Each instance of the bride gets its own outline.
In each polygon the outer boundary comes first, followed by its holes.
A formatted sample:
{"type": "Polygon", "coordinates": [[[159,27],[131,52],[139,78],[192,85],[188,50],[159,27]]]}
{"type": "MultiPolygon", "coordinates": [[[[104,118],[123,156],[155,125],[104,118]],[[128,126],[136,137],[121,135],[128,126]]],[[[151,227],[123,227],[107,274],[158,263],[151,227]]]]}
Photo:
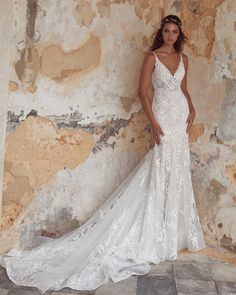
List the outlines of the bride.
{"type": "Polygon", "coordinates": [[[30,250],[13,249],[8,253],[1,257],[1,263],[5,268],[10,279],[17,285],[36,287],[43,293],[49,290],[59,290],[65,287],[69,287],[76,290],[93,290],[111,279],[116,282],[125,279],[132,275],[142,275],[149,272],[152,264],[157,264],[163,261],[177,259],[177,254],[179,250],[187,248],[191,251],[196,251],[206,247],[194,199],[191,177],[188,132],[196,114],[187,89],[187,77],[188,59],[186,55],[181,53],[185,38],[181,28],[182,24],[179,18],[174,15],[168,15],[162,19],[149,53],[145,56],[140,77],[139,94],[143,108],[152,126],[154,145],[143,159],[98,210],[82,226],[59,238],[45,241],[30,250]],[[154,95],[152,103],[148,95],[148,87],[152,81],[154,88],[154,95]]]}

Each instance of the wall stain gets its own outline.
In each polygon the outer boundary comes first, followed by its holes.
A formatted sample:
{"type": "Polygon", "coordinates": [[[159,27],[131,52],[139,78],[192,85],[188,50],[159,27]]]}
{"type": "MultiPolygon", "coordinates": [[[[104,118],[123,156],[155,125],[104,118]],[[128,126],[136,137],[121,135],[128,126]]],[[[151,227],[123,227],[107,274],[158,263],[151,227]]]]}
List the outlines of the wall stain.
{"type": "Polygon", "coordinates": [[[133,97],[134,98],[126,97],[121,96],[120,99],[121,102],[124,109],[127,113],[130,113],[132,105],[137,101],[137,99],[133,97]]]}
{"type": "Polygon", "coordinates": [[[220,240],[221,247],[222,246],[225,248],[230,250],[231,251],[236,252],[236,244],[231,237],[226,235],[225,233],[222,238],[220,240]]]}
{"type": "Polygon", "coordinates": [[[101,52],[101,48],[100,39],[96,37],[90,37],[85,44],[77,49],[67,52],[65,52],[61,46],[56,44],[52,44],[46,47],[42,53],[42,59],[40,73],[49,77],[57,82],[61,82],[66,81],[66,78],[71,78],[72,75],[91,72],[93,70],[100,64],[101,52]]]}
{"type": "Polygon", "coordinates": [[[80,162],[85,160],[91,152],[95,153],[105,147],[115,148],[117,140],[122,137],[127,143],[127,126],[137,136],[131,138],[130,144],[135,143],[135,148],[145,145],[144,149],[149,149],[151,144],[150,135],[150,127],[146,117],[142,110],[137,113],[133,113],[129,119],[113,118],[97,125],[92,123],[83,126],[80,122],[82,114],[76,111],[70,115],[67,123],[62,123],[58,117],[52,119],[38,116],[37,110],[31,110],[24,121],[19,121],[18,117],[9,112],[10,120],[15,120],[17,126],[14,132],[7,136],[7,146],[5,158],[4,181],[3,210],[3,229],[7,229],[12,225],[19,215],[23,207],[27,206],[39,188],[51,181],[56,172],[65,168],[72,169],[79,165],[80,162]],[[55,128],[53,122],[60,127],[55,128]],[[71,126],[76,127],[72,130],[71,126]],[[17,148],[21,146],[20,150],[17,148]]]}
{"type": "Polygon", "coordinates": [[[52,122],[48,118],[36,116],[34,114],[29,116],[23,121],[19,125],[14,132],[7,135],[6,142],[6,147],[4,173],[3,213],[2,220],[2,228],[6,229],[10,227],[16,219],[20,213],[22,208],[25,208],[31,201],[33,197],[40,188],[48,184],[53,178],[57,172],[66,168],[72,169],[76,167],[87,158],[95,145],[95,142],[91,134],[82,130],[66,129],[56,129],[52,122]]]}
{"type": "Polygon", "coordinates": [[[227,176],[230,181],[234,186],[236,189],[236,160],[233,164],[227,165],[225,167],[225,171],[227,176]]]}
{"type": "Polygon", "coordinates": [[[215,41],[215,22],[217,14],[217,10],[225,0],[201,1],[195,1],[181,0],[181,8],[182,8],[180,17],[184,20],[183,26],[185,34],[189,39],[187,42],[187,46],[191,49],[193,54],[196,56],[202,56],[210,60],[211,58],[215,41]]]}
{"type": "Polygon", "coordinates": [[[227,78],[225,82],[225,93],[223,102],[221,108],[222,108],[221,113],[219,120],[217,132],[218,139],[219,137],[221,141],[231,141],[236,139],[236,106],[235,108],[236,100],[236,79],[227,78]]]}
{"type": "Polygon", "coordinates": [[[84,0],[80,0],[78,5],[76,7],[77,17],[77,21],[79,25],[79,26],[84,27],[82,26],[90,27],[93,21],[93,20],[96,16],[95,12],[93,11],[92,6],[90,2],[91,1],[84,0]]]}
{"type": "Polygon", "coordinates": [[[192,125],[189,131],[189,140],[192,144],[192,142],[196,142],[198,138],[202,136],[204,132],[204,127],[203,123],[197,123],[192,125]]]}
{"type": "Polygon", "coordinates": [[[38,0],[27,0],[27,21],[26,30],[26,34],[28,38],[33,40],[34,39],[35,29],[35,22],[37,14],[38,8],[38,0]]]}
{"type": "Polygon", "coordinates": [[[110,0],[100,0],[102,1],[98,1],[96,5],[97,5],[98,12],[101,17],[110,17],[111,15],[111,13],[110,0]]]}
{"type": "Polygon", "coordinates": [[[19,86],[16,82],[12,81],[9,81],[9,88],[8,86],[9,92],[15,92],[19,90],[19,86]]]}
{"type": "Polygon", "coordinates": [[[24,117],[24,110],[21,110],[19,114],[16,114],[15,111],[7,111],[7,132],[10,132],[15,131],[16,127],[20,124],[21,121],[24,117]]]}
{"type": "Polygon", "coordinates": [[[34,43],[35,43],[34,37],[35,31],[35,22],[37,14],[38,8],[37,0],[27,0],[27,16],[26,33],[26,37],[25,48],[22,49],[20,53],[20,60],[17,61],[15,65],[15,70],[18,78],[22,83],[22,87],[28,90],[29,92],[33,93],[38,89],[35,83],[40,67],[40,58],[37,50],[34,43]]]}

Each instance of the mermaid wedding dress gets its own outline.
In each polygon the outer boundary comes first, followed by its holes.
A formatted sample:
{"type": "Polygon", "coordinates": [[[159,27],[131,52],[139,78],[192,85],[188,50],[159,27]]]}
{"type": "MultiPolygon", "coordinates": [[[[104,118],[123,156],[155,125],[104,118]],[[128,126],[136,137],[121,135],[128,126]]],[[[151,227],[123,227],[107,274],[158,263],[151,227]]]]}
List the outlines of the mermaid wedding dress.
{"type": "Polygon", "coordinates": [[[196,251],[206,247],[195,203],[192,186],[190,164],[190,156],[186,120],[189,112],[186,98],[181,90],[180,85],[185,73],[185,71],[181,53],[178,68],[173,75],[155,54],[155,66],[152,76],[152,82],[154,86],[154,96],[152,107],[154,113],[164,132],[161,144],[153,147],[131,173],[95,213],[80,227],[57,239],[45,241],[31,250],[21,250],[13,249],[1,258],[1,263],[5,268],[10,279],[17,285],[37,287],[43,294],[47,289],[58,290],[67,287],[77,290],[93,290],[111,279],[116,282],[124,279],[132,275],[142,275],[149,272],[151,263],[157,264],[165,260],[173,260],[177,258],[177,253],[180,249],[187,248],[191,251],[196,251]]]}

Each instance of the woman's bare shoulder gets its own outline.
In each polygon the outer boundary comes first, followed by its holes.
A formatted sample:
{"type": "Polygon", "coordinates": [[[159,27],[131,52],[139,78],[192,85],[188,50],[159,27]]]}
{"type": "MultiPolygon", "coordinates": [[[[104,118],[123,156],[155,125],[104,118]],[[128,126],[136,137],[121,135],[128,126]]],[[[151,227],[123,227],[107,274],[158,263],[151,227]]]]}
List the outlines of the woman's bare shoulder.
{"type": "Polygon", "coordinates": [[[186,54],[182,53],[181,53],[183,57],[183,58],[186,62],[188,60],[188,56],[186,54]]]}
{"type": "Polygon", "coordinates": [[[149,51],[145,53],[144,61],[147,63],[153,64],[155,61],[155,53],[153,51],[149,51]]]}
{"type": "Polygon", "coordinates": [[[151,58],[155,58],[155,51],[150,51],[146,52],[146,57],[151,58]]]}

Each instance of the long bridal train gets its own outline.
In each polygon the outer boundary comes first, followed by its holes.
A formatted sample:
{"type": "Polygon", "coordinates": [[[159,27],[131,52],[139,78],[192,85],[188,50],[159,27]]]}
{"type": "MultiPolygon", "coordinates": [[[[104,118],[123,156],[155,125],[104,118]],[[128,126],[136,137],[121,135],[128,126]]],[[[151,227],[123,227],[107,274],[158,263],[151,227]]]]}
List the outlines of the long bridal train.
{"type": "Polygon", "coordinates": [[[44,292],[49,289],[59,290],[64,287],[80,290],[92,290],[105,283],[111,278],[115,282],[122,280],[134,274],[144,274],[150,271],[150,263],[156,264],[162,261],[176,259],[178,250],[188,247],[192,251],[198,250],[204,247],[204,242],[196,210],[189,179],[190,175],[189,167],[186,166],[186,153],[180,153],[181,159],[177,159],[166,150],[155,145],[133,171],[104,204],[94,214],[90,219],[79,228],[56,240],[50,240],[29,251],[12,250],[2,259],[11,280],[18,285],[33,286],[44,292]],[[168,160],[173,164],[170,175],[165,174],[165,163],[160,159],[168,159],[170,155],[173,159],[168,160]],[[168,189],[164,187],[166,177],[170,180],[168,189]],[[177,177],[183,174],[186,182],[177,177]],[[182,166],[176,165],[181,161],[182,166]],[[168,191],[168,197],[166,197],[166,191],[168,191]]]}

